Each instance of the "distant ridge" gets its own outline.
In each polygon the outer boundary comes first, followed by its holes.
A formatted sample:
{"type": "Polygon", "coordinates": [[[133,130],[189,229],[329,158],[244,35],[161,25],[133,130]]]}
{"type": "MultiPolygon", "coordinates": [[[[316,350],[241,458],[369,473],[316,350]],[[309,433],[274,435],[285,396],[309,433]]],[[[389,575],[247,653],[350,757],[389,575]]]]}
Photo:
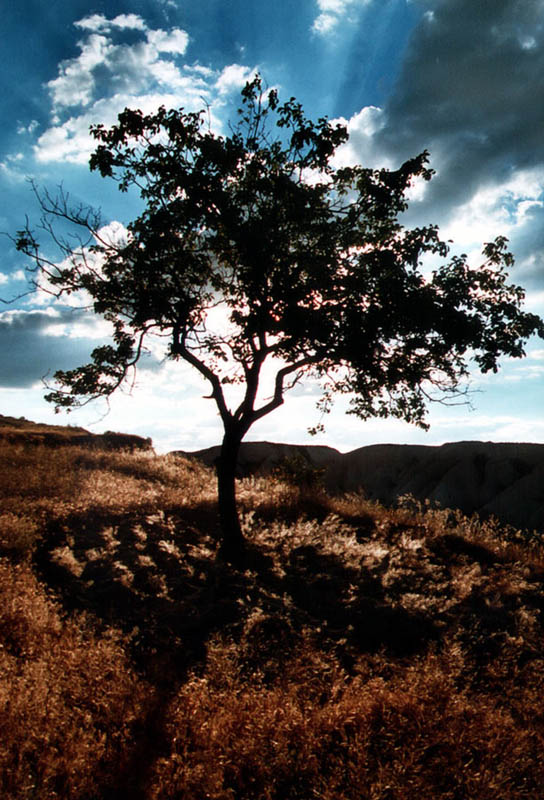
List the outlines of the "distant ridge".
{"type": "MultiPolygon", "coordinates": [[[[459,509],[469,515],[476,512],[483,517],[495,516],[501,521],[517,528],[544,531],[544,444],[461,441],[438,446],[383,444],[365,446],[344,454],[328,446],[295,445],[267,442],[246,442],[242,444],[238,466],[240,476],[258,473],[265,474],[284,459],[297,455],[302,457],[311,465],[325,469],[325,484],[329,490],[344,492],[363,490],[367,497],[392,506],[404,495],[410,494],[420,501],[428,500],[445,508],[459,509]]],[[[212,466],[219,453],[219,445],[202,450],[184,453],[212,466]]]]}
{"type": "MultiPolygon", "coordinates": [[[[326,468],[328,472],[343,456],[339,451],[332,447],[320,445],[296,445],[263,441],[253,442],[242,442],[238,463],[238,477],[246,477],[253,474],[267,474],[285,459],[291,458],[298,455],[303,457],[309,464],[318,468],[326,468]]],[[[218,445],[196,451],[174,451],[172,455],[182,455],[196,458],[208,466],[213,466],[220,453],[221,447],[218,445]]]]}

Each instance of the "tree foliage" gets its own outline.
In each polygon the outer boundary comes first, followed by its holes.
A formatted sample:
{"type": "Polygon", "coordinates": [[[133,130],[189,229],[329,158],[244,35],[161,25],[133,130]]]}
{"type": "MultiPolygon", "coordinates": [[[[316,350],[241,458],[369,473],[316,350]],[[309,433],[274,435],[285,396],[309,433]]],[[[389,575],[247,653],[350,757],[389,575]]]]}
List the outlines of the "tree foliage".
{"type": "Polygon", "coordinates": [[[29,226],[19,233],[17,246],[33,258],[40,274],[56,297],[85,289],[95,311],[114,324],[113,344],[94,349],[91,364],[56,374],[58,385],[47,397],[59,407],[72,407],[117,390],[141,357],[146,337],[155,331],[168,339],[168,358],[187,361],[207,379],[225,429],[219,472],[220,503],[224,510],[222,527],[240,541],[234,510],[234,466],[240,442],[252,424],[282,404],[286,390],[306,376],[322,380],[321,408],[327,412],[335,393],[349,394],[352,412],[361,418],[395,416],[424,427],[427,400],[459,396],[472,361],[484,372],[497,370],[500,357],[522,357],[526,340],[535,332],[544,336],[544,322],[522,310],[524,290],[506,281],[513,259],[502,236],[484,246],[482,263],[472,267],[465,256],[451,256],[435,225],[406,229],[400,219],[407,206],[407,192],[416,180],[431,180],[426,151],[394,170],[335,165],[335,151],[349,138],[345,127],[323,118],[310,122],[294,97],[282,104],[274,90],[265,91],[258,75],[242,92],[237,118],[228,135],[218,135],[207,126],[206,115],[162,108],[150,115],[127,108],[110,129],[97,125],[91,131],[98,145],[90,160],[91,169],[118,182],[120,191],[139,190],[144,210],[128,226],[123,241],[106,239],[97,216],[90,209],[70,208],[68,198],[38,193],[43,211],[43,227],[53,234],[63,253],[62,263],[46,258],[29,226]],[[53,233],[57,217],[75,224],[91,236],[77,247],[53,233]],[[264,363],[271,361],[276,367],[275,378],[265,399],[258,389],[264,363]],[[226,394],[227,384],[241,384],[241,401],[231,409],[226,394]],[[225,324],[218,327],[211,322],[219,313],[225,324]]]}

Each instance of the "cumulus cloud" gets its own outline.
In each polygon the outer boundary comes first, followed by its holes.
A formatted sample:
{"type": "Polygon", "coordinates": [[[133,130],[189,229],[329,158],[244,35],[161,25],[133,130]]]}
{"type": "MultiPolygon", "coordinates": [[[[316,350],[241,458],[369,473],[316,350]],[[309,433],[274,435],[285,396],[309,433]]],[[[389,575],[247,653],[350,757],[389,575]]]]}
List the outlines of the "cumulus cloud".
{"type": "Polygon", "coordinates": [[[374,106],[367,106],[348,120],[344,118],[339,118],[332,120],[333,124],[338,123],[346,126],[350,139],[336,151],[335,158],[335,166],[352,166],[359,163],[370,166],[390,167],[393,163],[380,144],[379,134],[386,123],[386,117],[383,110],[374,106]]]}
{"type": "MultiPolygon", "coordinates": [[[[125,245],[129,236],[128,230],[120,221],[113,220],[98,229],[92,240],[84,246],[74,248],[72,257],[67,256],[63,248],[57,248],[56,258],[54,253],[50,253],[51,261],[59,271],[73,267],[74,260],[84,262],[89,270],[96,275],[103,276],[104,256],[102,252],[93,250],[89,245],[95,243],[105,247],[121,247],[125,245]]],[[[45,272],[40,272],[34,279],[32,290],[27,296],[26,305],[35,308],[52,308],[53,298],[58,298],[58,288],[51,283],[45,272]]],[[[92,296],[84,288],[62,295],[62,305],[67,308],[71,308],[78,311],[92,308],[94,302],[92,296]]],[[[111,335],[112,327],[97,316],[89,315],[88,319],[93,320],[94,331],[100,326],[98,336],[111,335]]],[[[51,239],[45,245],[54,244],[51,239]]]]}
{"type": "MultiPolygon", "coordinates": [[[[95,141],[89,136],[89,126],[100,122],[107,126],[115,123],[118,113],[126,107],[139,108],[145,113],[151,113],[161,105],[168,107],[182,107],[187,111],[199,111],[205,104],[224,103],[229,94],[240,89],[254,74],[254,69],[238,64],[229,65],[221,71],[197,64],[182,63],[189,44],[189,35],[179,28],[151,29],[137,14],[122,14],[110,20],[101,14],[93,14],[75,23],[84,35],[78,43],[79,55],[60,63],[57,76],[47,83],[52,103],[52,124],[39,137],[34,149],[37,160],[41,162],[64,161],[74,163],[86,163],[95,141]]],[[[214,125],[220,122],[213,116],[214,125]]]]}
{"type": "Polygon", "coordinates": [[[135,14],[121,14],[110,20],[100,14],[93,14],[74,23],[76,27],[86,30],[99,31],[110,30],[114,28],[139,30],[144,31],[147,29],[147,25],[141,17],[135,14]]]}
{"type": "Polygon", "coordinates": [[[151,91],[138,95],[131,93],[117,93],[112,96],[100,98],[93,102],[90,108],[79,114],[71,114],[63,121],[48,128],[39,138],[35,148],[35,155],[38,161],[45,162],[64,161],[74,163],[87,164],[90,152],[94,149],[96,143],[89,133],[89,127],[99,121],[108,127],[116,122],[118,113],[126,107],[139,108],[146,114],[155,112],[160,105],[173,108],[181,106],[180,97],[185,97],[184,107],[188,110],[198,110],[202,105],[202,97],[209,92],[206,84],[197,70],[187,69],[183,78],[178,83],[178,91],[151,91]]]}
{"type": "Polygon", "coordinates": [[[16,153],[8,154],[3,161],[0,161],[0,174],[12,183],[17,183],[25,180],[25,175],[20,168],[22,166],[24,158],[23,153],[18,152],[16,153]]]}
{"type": "Polygon", "coordinates": [[[236,90],[241,90],[247,82],[251,80],[255,74],[255,70],[239,64],[233,64],[224,68],[218,78],[215,85],[220,95],[226,94],[236,90]]]}
{"type": "Polygon", "coordinates": [[[31,122],[26,125],[19,123],[17,129],[17,134],[20,135],[29,134],[33,134],[37,128],[38,128],[39,124],[37,120],[33,119],[31,122]]]}
{"type": "Polygon", "coordinates": [[[160,29],[158,30],[150,30],[147,34],[147,41],[160,53],[174,53],[183,55],[187,48],[189,40],[188,34],[184,31],[176,28],[168,33],[160,29]]]}
{"type": "Polygon", "coordinates": [[[83,42],[79,43],[81,52],[78,58],[62,62],[59,68],[59,76],[47,83],[56,110],[68,106],[87,105],[92,98],[96,83],[94,72],[95,68],[108,62],[111,58],[115,49],[106,36],[94,33],[83,42]]]}
{"type": "Polygon", "coordinates": [[[7,273],[0,272],[0,286],[8,284],[15,281],[16,282],[26,281],[27,277],[25,273],[21,268],[11,273],[5,274],[7,273]]]}
{"type": "Polygon", "coordinates": [[[91,124],[101,122],[107,125],[115,122],[118,113],[126,107],[139,107],[145,111],[154,110],[163,103],[173,105],[202,106],[202,97],[207,94],[206,71],[196,66],[178,65],[177,58],[185,53],[189,42],[188,34],[177,27],[167,31],[149,28],[141,17],[134,14],[119,15],[111,20],[100,14],[94,14],[74,23],[85,35],[78,43],[79,55],[60,63],[57,77],[47,83],[53,106],[53,123],[39,138],[35,147],[35,155],[40,162],[63,160],[74,163],[85,163],[94,144],[88,132],[91,124]],[[126,42],[122,37],[128,29],[137,35],[137,41],[126,42]]]}
{"type": "Polygon", "coordinates": [[[78,43],[80,54],[59,64],[59,75],[47,84],[56,110],[72,106],[87,106],[98,94],[103,95],[107,86],[117,90],[129,90],[136,91],[145,87],[151,75],[160,82],[161,69],[168,68],[168,78],[170,82],[181,79],[181,73],[173,62],[161,59],[160,54],[184,55],[190,38],[185,31],[175,28],[169,31],[149,29],[141,18],[135,15],[122,15],[110,20],[97,14],[74,23],[90,33],[78,43]],[[116,41],[115,33],[127,29],[140,31],[143,37],[131,45],[116,41]]]}

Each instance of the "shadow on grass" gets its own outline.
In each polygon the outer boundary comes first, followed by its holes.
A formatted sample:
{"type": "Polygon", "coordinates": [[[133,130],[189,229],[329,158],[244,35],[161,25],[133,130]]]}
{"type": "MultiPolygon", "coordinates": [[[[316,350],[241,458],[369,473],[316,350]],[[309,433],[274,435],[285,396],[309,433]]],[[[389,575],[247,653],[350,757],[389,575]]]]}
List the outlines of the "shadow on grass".
{"type": "Polygon", "coordinates": [[[145,514],[133,513],[75,514],[49,528],[36,551],[36,563],[41,575],[60,597],[67,611],[83,611],[91,613],[99,623],[120,629],[129,636],[134,662],[147,678],[158,684],[182,679],[188,669],[205,659],[205,643],[213,631],[228,625],[237,617],[236,599],[243,590],[238,573],[226,570],[215,558],[216,543],[212,536],[200,534],[200,529],[214,529],[216,515],[213,506],[192,507],[183,517],[173,513],[145,514]]]}
{"type": "Polygon", "coordinates": [[[239,641],[248,617],[256,609],[297,631],[304,627],[315,632],[318,639],[333,645],[341,641],[344,650],[355,653],[385,650],[396,656],[410,655],[422,649],[437,636],[437,630],[429,617],[408,611],[387,601],[380,579],[363,568],[350,568],[340,557],[306,546],[293,549],[279,571],[271,559],[249,542],[247,558],[243,568],[230,567],[216,558],[218,530],[215,504],[211,503],[180,510],[147,514],[134,513],[74,515],[50,528],[36,551],[36,563],[43,578],[60,597],[67,611],[88,611],[102,624],[117,627],[129,636],[134,662],[147,678],[160,687],[183,681],[188,671],[205,663],[207,642],[215,632],[226,632],[239,641]]]}
{"type": "Polygon", "coordinates": [[[290,563],[286,573],[285,588],[298,607],[305,610],[320,628],[323,635],[329,639],[341,641],[346,653],[376,652],[384,649],[393,656],[402,657],[411,655],[423,649],[438,636],[438,629],[428,616],[411,612],[398,605],[391,604],[386,598],[382,583],[378,577],[364,570],[345,567],[340,558],[319,552],[312,545],[294,549],[290,555],[290,563]]]}
{"type": "MultiPolygon", "coordinates": [[[[218,533],[215,503],[205,503],[186,509],[172,509],[156,513],[94,514],[74,515],[47,531],[35,555],[42,576],[60,597],[68,613],[75,610],[89,612],[102,624],[118,627],[128,635],[135,665],[156,688],[156,693],[140,722],[141,734],[109,795],[103,792],[97,798],[144,798],[157,760],[170,752],[163,728],[169,705],[191,670],[205,669],[208,644],[214,633],[225,633],[238,644],[242,675],[258,670],[265,681],[281,677],[284,664],[306,630],[311,630],[317,644],[333,649],[348,672],[360,653],[383,653],[393,658],[405,658],[426,650],[457,617],[470,641],[461,640],[473,657],[492,658],[507,634],[515,634],[516,598],[492,607],[478,586],[463,600],[437,616],[428,611],[407,610],[384,584],[383,573],[308,544],[291,549],[285,556],[268,556],[250,542],[244,568],[230,567],[217,559],[218,533]]],[[[495,569],[496,559],[490,551],[451,534],[437,537],[427,554],[446,582],[451,566],[474,563],[483,571],[495,569]]],[[[418,556],[413,569],[423,569],[418,556]]]]}

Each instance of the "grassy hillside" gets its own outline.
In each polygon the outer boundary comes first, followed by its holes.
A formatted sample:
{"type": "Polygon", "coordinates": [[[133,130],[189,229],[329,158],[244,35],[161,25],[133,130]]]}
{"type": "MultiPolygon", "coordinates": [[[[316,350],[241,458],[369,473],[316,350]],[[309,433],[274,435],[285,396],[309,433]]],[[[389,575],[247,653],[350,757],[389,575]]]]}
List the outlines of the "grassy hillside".
{"type": "Polygon", "coordinates": [[[151,439],[144,438],[139,436],[108,431],[103,434],[94,434],[81,427],[73,426],[64,426],[38,423],[28,420],[24,417],[17,418],[0,415],[0,442],[5,442],[36,445],[43,444],[50,447],[74,445],[84,446],[89,448],[147,450],[151,449],[151,439]]]}
{"type": "Polygon", "coordinates": [[[240,481],[239,494],[251,550],[245,570],[229,569],[216,560],[215,476],[198,462],[155,455],[4,441],[0,446],[0,796],[6,800],[103,800],[117,798],[175,800],[429,800],[439,798],[488,800],[541,797],[544,784],[542,695],[544,691],[544,552],[537,538],[407,503],[405,508],[391,512],[356,495],[333,499],[314,486],[296,487],[288,475],[240,481]]]}

